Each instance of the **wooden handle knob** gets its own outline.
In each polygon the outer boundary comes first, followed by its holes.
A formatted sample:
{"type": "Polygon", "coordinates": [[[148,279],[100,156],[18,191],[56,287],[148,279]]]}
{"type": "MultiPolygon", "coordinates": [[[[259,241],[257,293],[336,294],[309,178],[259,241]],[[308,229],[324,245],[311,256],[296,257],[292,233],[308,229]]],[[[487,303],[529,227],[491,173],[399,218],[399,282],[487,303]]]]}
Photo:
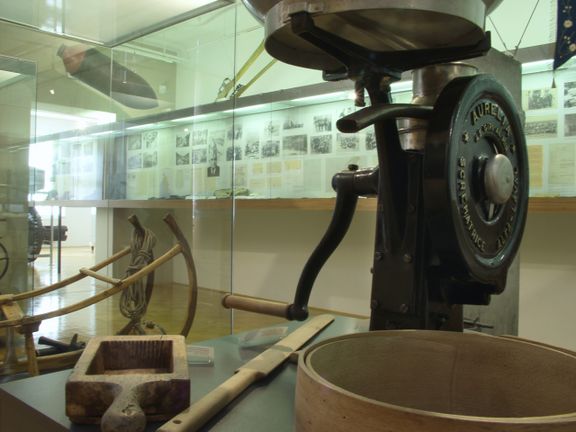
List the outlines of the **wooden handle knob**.
{"type": "Polygon", "coordinates": [[[286,303],[277,302],[250,298],[231,294],[227,294],[222,301],[222,305],[227,308],[236,309],[257,313],[281,317],[288,318],[288,309],[290,305],[286,303]]]}
{"type": "Polygon", "coordinates": [[[101,418],[101,428],[102,432],[143,432],[146,427],[146,416],[139,404],[138,396],[135,389],[122,390],[101,418]]]}

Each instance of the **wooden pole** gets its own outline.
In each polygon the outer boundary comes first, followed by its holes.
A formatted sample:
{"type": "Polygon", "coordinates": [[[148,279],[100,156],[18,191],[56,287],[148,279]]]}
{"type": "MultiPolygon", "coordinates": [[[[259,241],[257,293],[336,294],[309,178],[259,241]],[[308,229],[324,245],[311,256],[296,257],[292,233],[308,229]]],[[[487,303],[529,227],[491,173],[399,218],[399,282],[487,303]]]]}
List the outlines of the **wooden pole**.
{"type": "Polygon", "coordinates": [[[123,282],[122,281],[121,279],[113,278],[108,277],[104,275],[102,275],[87,268],[82,268],[78,271],[83,274],[87,276],[89,276],[93,278],[113,285],[119,285],[123,282]]]}
{"type": "Polygon", "coordinates": [[[35,376],[39,375],[39,370],[37,360],[35,347],[32,329],[27,326],[24,331],[26,352],[28,364],[28,371],[31,376],[35,376]]]}
{"type": "MultiPolygon", "coordinates": [[[[0,296],[0,304],[11,301],[17,301],[39,296],[71,284],[88,276],[79,272],[79,273],[71,277],[61,280],[61,281],[43,288],[13,295],[6,295],[0,296]]],[[[97,271],[105,267],[126,255],[130,253],[130,248],[126,247],[120,251],[103,261],[89,268],[88,270],[97,271]]]]}

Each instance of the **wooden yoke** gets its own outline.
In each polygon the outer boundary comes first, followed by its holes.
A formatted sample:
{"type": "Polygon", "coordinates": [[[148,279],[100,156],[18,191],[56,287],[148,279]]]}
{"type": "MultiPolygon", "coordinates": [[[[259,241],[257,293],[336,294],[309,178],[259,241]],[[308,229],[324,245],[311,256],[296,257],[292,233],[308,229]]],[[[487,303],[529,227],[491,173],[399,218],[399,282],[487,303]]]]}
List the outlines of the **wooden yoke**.
{"type": "MultiPolygon", "coordinates": [[[[187,241],[172,215],[168,214],[163,219],[170,229],[176,240],[176,244],[165,253],[134,273],[122,279],[113,278],[102,275],[96,272],[130,253],[130,247],[125,248],[107,259],[89,268],[81,268],[76,275],[44,288],[17,294],[0,295],[0,311],[5,319],[0,320],[0,328],[14,328],[25,337],[28,362],[28,370],[31,375],[38,375],[39,371],[33,336],[43,320],[57,317],[80,310],[99,302],[123,290],[137,281],[153,273],[156,269],[181,253],[186,263],[189,289],[187,317],[180,332],[181,336],[187,336],[193,323],[197,304],[197,277],[190,247],[187,241]],[[82,279],[88,276],[110,284],[111,287],[95,295],[73,304],[53,311],[30,316],[24,314],[17,301],[35,297],[51,292],[82,279]]],[[[78,357],[77,353],[65,353],[58,356],[56,364],[62,366],[62,362],[68,357],[75,361],[78,357]],[[67,357],[66,354],[75,354],[67,357]]],[[[136,217],[132,215],[129,219],[136,229],[143,229],[136,217]]],[[[47,356],[39,358],[47,360],[41,363],[51,364],[47,356]]]]}

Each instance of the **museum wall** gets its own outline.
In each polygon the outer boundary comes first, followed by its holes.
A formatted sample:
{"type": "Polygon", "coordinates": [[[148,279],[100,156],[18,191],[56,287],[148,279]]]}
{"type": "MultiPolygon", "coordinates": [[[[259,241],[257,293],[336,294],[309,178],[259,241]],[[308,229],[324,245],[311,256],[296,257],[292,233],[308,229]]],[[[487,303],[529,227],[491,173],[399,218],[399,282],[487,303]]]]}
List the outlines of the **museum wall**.
{"type": "Polygon", "coordinates": [[[576,213],[531,213],[529,216],[520,252],[520,309],[519,320],[520,336],[576,350],[576,338],[574,337],[576,325],[576,315],[574,311],[576,300],[576,213]]]}

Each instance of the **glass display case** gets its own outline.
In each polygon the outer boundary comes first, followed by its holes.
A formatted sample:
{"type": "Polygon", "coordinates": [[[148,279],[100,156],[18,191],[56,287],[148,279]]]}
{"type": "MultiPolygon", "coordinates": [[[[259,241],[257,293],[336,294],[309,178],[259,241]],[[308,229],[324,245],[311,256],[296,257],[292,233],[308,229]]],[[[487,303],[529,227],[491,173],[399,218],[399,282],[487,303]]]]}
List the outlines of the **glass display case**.
{"type": "MultiPolygon", "coordinates": [[[[201,61],[183,48],[177,55],[167,50],[135,41],[113,48],[82,40],[36,31],[4,21],[0,22],[0,52],[21,59],[20,63],[32,65],[29,82],[2,75],[1,97],[2,109],[2,177],[0,231],[1,241],[10,256],[9,266],[1,282],[0,295],[19,295],[34,290],[47,293],[18,301],[24,315],[39,316],[71,308],[92,298],[101,299],[95,305],[43,320],[34,335],[39,352],[55,348],[41,343],[40,337],[55,339],[70,344],[98,335],[108,335],[130,331],[187,335],[189,341],[202,340],[231,333],[232,313],[219,305],[222,294],[231,291],[231,258],[233,199],[228,194],[215,209],[199,209],[192,198],[182,207],[159,200],[151,206],[149,198],[168,198],[171,192],[165,178],[175,168],[165,161],[165,139],[159,130],[140,129],[138,119],[160,116],[178,109],[194,109],[196,96],[180,98],[209,78],[219,82],[234,74],[234,35],[236,8],[224,8],[204,8],[193,23],[183,21],[180,35],[196,45],[197,27],[209,22],[231,31],[218,39],[221,64],[214,64],[216,76],[202,70],[201,61]],[[134,272],[132,258],[121,251],[136,247],[134,223],[152,232],[152,256],[163,261],[146,281],[145,315],[138,326],[127,329],[133,321],[125,309],[126,302],[120,294],[107,298],[107,293],[134,272]],[[200,64],[191,77],[177,68],[179,63],[200,64]],[[134,169],[134,156],[140,148],[142,173],[134,169]],[[31,258],[25,245],[33,239],[37,249],[31,258]],[[183,251],[186,242],[192,251],[192,264],[183,251]],[[182,238],[175,235],[172,220],[182,233],[182,238]],[[33,210],[33,221],[28,215],[28,206],[33,210]],[[37,239],[32,235],[39,230],[43,235],[37,239]],[[11,94],[17,90],[23,95],[11,94]]],[[[11,330],[0,329],[0,339],[5,342],[0,361],[2,375],[21,371],[21,364],[7,361],[22,353],[23,343],[11,330]]],[[[232,177],[223,166],[221,188],[232,188],[232,177]]],[[[181,180],[191,185],[194,174],[190,163],[181,180]]]]}
{"type": "Polygon", "coordinates": [[[36,65],[32,62],[0,55],[0,292],[4,293],[28,289],[27,265],[34,252],[27,246],[32,240],[29,230],[28,190],[42,180],[42,172],[33,172],[29,174],[28,160],[29,152],[29,143],[33,139],[35,128],[36,98],[36,65]]]}
{"type": "Polygon", "coordinates": [[[576,72],[572,66],[552,73],[552,60],[525,65],[523,69],[523,107],[526,117],[525,132],[527,139],[530,163],[530,181],[531,195],[535,197],[573,197],[576,192],[576,157],[574,136],[576,136],[576,102],[574,98],[576,85],[576,72]]]}
{"type": "MultiPolygon", "coordinates": [[[[263,49],[264,29],[240,3],[214,2],[188,16],[176,13],[161,26],[115,33],[97,42],[76,31],[67,38],[0,21],[0,52],[36,66],[37,72],[26,73],[14,86],[12,77],[0,82],[0,92],[25,91],[27,104],[18,123],[2,115],[2,131],[18,127],[16,144],[2,144],[0,194],[0,239],[10,254],[10,265],[0,283],[2,293],[22,291],[54,283],[110,257],[131,242],[132,228],[128,220],[133,215],[156,235],[155,252],[160,255],[174,246],[174,237],[162,219],[167,214],[173,216],[190,245],[197,275],[199,301],[189,340],[206,339],[280,320],[230,312],[219,305],[223,294],[231,291],[254,297],[290,302],[303,266],[328,225],[334,204],[333,175],[351,166],[370,167],[377,165],[374,132],[370,127],[355,135],[338,132],[335,121],[355,110],[351,81],[324,82],[320,72],[275,62],[263,49]],[[35,259],[28,265],[27,251],[11,252],[15,245],[26,244],[28,203],[35,208],[42,225],[48,229],[35,259]]],[[[576,191],[576,167],[573,140],[575,119],[572,89],[576,77],[570,65],[553,76],[547,63],[524,68],[521,94],[519,74],[509,79],[498,64],[488,62],[487,71],[511,82],[518,102],[522,96],[530,155],[531,187],[533,197],[573,197],[576,191]]],[[[374,237],[375,199],[362,199],[348,235],[320,275],[310,301],[312,307],[360,316],[369,316],[370,267],[374,237]]],[[[155,271],[154,291],[147,314],[168,332],[177,332],[187,313],[188,284],[185,261],[180,258],[155,271]]],[[[89,309],[77,319],[47,319],[39,334],[59,337],[62,327],[71,335],[114,334],[127,320],[119,313],[117,295],[94,311],[89,309]]],[[[94,280],[80,288],[67,288],[63,295],[28,304],[32,314],[99,292],[105,284],[94,280]]],[[[392,86],[394,102],[409,103],[412,98],[410,74],[392,86]]],[[[122,278],[129,264],[127,256],[101,272],[107,277],[122,278]]],[[[56,25],[62,33],[71,30],[56,25]]]]}

